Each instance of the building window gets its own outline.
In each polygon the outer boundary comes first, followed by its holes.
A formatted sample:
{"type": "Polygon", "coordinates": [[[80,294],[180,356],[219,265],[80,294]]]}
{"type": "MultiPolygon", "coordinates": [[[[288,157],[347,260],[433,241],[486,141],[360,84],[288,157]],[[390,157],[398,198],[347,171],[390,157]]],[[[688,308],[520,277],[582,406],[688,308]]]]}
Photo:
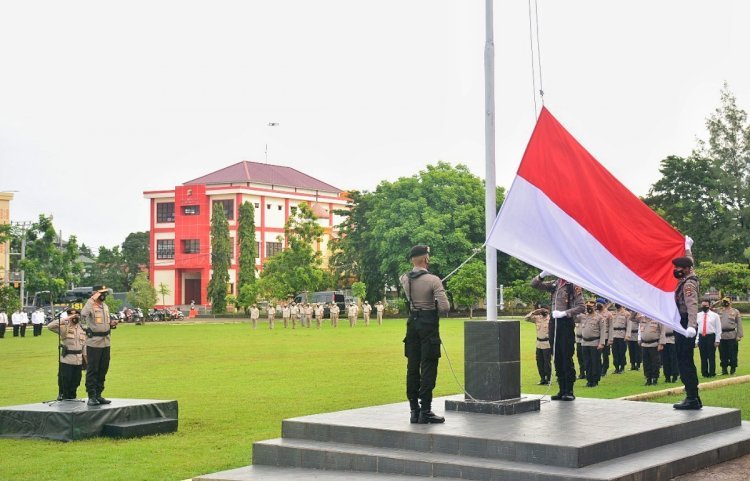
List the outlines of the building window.
{"type": "Polygon", "coordinates": [[[230,259],[234,259],[235,249],[235,245],[234,238],[230,237],[230,259]]]}
{"type": "Polygon", "coordinates": [[[157,223],[170,223],[174,222],[174,202],[165,202],[156,204],[157,212],[157,223]]]}
{"type": "Polygon", "coordinates": [[[185,215],[199,215],[200,213],[200,206],[198,205],[188,205],[182,207],[182,214],[185,215]]]}
{"type": "Polygon", "coordinates": [[[214,210],[218,205],[222,205],[227,220],[234,220],[234,200],[214,200],[213,203],[214,210]]]}
{"type": "Polygon", "coordinates": [[[190,239],[188,240],[182,240],[182,249],[183,253],[188,254],[195,254],[200,253],[200,240],[196,239],[190,239]]]}
{"type": "Polygon", "coordinates": [[[276,206],[279,208],[277,210],[281,211],[282,210],[282,206],[280,205],[276,206]]]}
{"type": "Polygon", "coordinates": [[[254,203],[254,208],[258,209],[259,207],[259,203],[255,202],[257,203],[254,203]]]}
{"type": "Polygon", "coordinates": [[[272,257],[273,256],[281,252],[283,248],[283,243],[281,242],[266,242],[266,258],[272,257]]]}
{"type": "Polygon", "coordinates": [[[267,210],[270,210],[271,208],[271,204],[267,204],[266,206],[267,210]]]}
{"type": "Polygon", "coordinates": [[[228,283],[227,286],[227,290],[228,294],[234,295],[235,294],[234,289],[234,283],[228,283]]]}
{"type": "Polygon", "coordinates": [[[256,241],[256,258],[259,258],[260,256],[260,242],[258,241],[256,241]]]}
{"type": "Polygon", "coordinates": [[[174,239],[167,239],[165,240],[157,240],[156,251],[156,259],[174,259],[174,239]]]}
{"type": "Polygon", "coordinates": [[[295,213],[296,215],[297,210],[297,206],[291,206],[290,209],[290,213],[294,215],[295,213]]]}

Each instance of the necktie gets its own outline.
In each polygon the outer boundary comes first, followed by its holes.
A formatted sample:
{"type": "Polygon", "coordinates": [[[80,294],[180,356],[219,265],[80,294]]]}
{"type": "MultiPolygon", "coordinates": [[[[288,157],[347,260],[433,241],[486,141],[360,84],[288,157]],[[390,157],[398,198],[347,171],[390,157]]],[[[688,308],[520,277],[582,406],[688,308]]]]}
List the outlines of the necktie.
{"type": "Polygon", "coordinates": [[[704,312],[703,326],[702,331],[702,336],[706,336],[707,332],[707,312],[704,312]]]}

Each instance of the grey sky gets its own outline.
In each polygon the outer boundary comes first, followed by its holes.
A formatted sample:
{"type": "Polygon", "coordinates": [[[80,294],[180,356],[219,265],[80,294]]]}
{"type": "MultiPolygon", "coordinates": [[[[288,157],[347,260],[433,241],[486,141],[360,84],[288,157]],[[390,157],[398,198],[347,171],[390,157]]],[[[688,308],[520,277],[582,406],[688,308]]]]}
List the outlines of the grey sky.
{"type": "MultiPolygon", "coordinates": [[[[0,190],[18,190],[12,206],[13,220],[34,220],[39,213],[53,214],[58,228],[91,246],[120,244],[129,232],[148,229],[148,212],[143,190],[167,188],[242,160],[263,161],[266,142],[269,163],[289,165],[343,189],[373,189],[379,181],[409,175],[438,160],[466,164],[481,177],[484,171],[483,74],[484,2],[480,0],[374,1],[109,1],[0,1],[0,190]]],[[[743,108],[750,109],[750,68],[748,64],[750,1],[565,1],[539,0],[541,51],[546,106],[595,157],[636,194],[643,195],[658,177],[659,161],[670,154],[687,155],[705,133],[705,119],[718,106],[721,86],[725,80],[743,108]]],[[[497,184],[509,187],[534,124],[527,1],[495,1],[497,144],[497,184]]]]}

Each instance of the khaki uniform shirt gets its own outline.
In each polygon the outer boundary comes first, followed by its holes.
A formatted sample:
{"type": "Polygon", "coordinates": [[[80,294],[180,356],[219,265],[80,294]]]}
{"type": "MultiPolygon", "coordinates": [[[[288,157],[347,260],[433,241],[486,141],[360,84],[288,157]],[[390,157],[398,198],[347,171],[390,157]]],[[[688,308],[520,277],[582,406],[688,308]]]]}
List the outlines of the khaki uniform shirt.
{"type": "Polygon", "coordinates": [[[590,313],[586,312],[586,313],[577,315],[575,318],[575,322],[580,324],[581,328],[581,333],[582,339],[581,346],[597,347],[606,343],[606,321],[603,315],[596,312],[590,313]]]}
{"type": "Polygon", "coordinates": [[[60,362],[69,365],[82,365],[85,353],[87,337],[85,332],[79,323],[70,323],[64,320],[62,321],[55,319],[46,327],[53,332],[57,333],[59,332],[62,345],[69,351],[81,351],[81,353],[75,354],[68,354],[64,356],[60,355],[60,362]]]}
{"type": "Polygon", "coordinates": [[[372,310],[372,307],[368,304],[364,304],[363,307],[363,312],[364,314],[369,316],[372,310]]]}
{"type": "Polygon", "coordinates": [[[743,337],[743,327],[740,312],[736,309],[730,306],[726,307],[721,307],[718,312],[720,317],[722,330],[721,335],[721,339],[726,340],[731,340],[743,337]]]}
{"type": "Polygon", "coordinates": [[[335,315],[336,317],[340,313],[340,309],[337,304],[333,304],[330,309],[331,316],[333,317],[335,315]]]}
{"type": "Polygon", "coordinates": [[[613,313],[606,309],[600,310],[595,311],[602,316],[605,322],[605,341],[607,341],[613,337],[610,336],[610,332],[612,328],[612,323],[613,313]]]}
{"type": "Polygon", "coordinates": [[[543,316],[539,314],[529,316],[526,321],[535,323],[536,331],[536,349],[551,349],[549,337],[549,316],[543,316]]]}
{"type": "Polygon", "coordinates": [[[90,330],[95,333],[107,333],[107,336],[92,336],[87,338],[86,346],[91,347],[100,348],[109,347],[111,343],[110,328],[110,318],[108,308],[105,302],[100,304],[90,299],[89,299],[81,311],[81,317],[82,321],[85,325],[84,329],[90,330]]]}
{"type": "Polygon", "coordinates": [[[256,307],[250,309],[250,316],[251,320],[255,320],[259,319],[259,315],[260,313],[259,309],[256,307]]]}
{"type": "Polygon", "coordinates": [[[267,309],[267,317],[269,320],[273,320],[275,316],[275,308],[273,305],[269,305],[267,309]]]}
{"type": "Polygon", "coordinates": [[[450,304],[441,281],[437,276],[429,273],[426,269],[414,267],[411,272],[416,273],[423,271],[428,273],[412,279],[409,277],[409,273],[403,274],[400,278],[400,282],[410,304],[412,310],[434,310],[437,301],[437,309],[440,315],[446,314],[450,308],[450,304]]]}
{"type": "Polygon", "coordinates": [[[630,342],[638,342],[639,326],[640,317],[637,313],[633,312],[628,320],[626,330],[626,340],[630,342]]]}
{"type": "Polygon", "coordinates": [[[659,345],[663,345],[666,343],[665,330],[662,324],[652,319],[645,316],[640,316],[639,321],[639,325],[640,345],[643,347],[656,347],[659,345]]]}
{"type": "Polygon", "coordinates": [[[282,308],[282,318],[285,319],[289,319],[291,315],[291,309],[287,306],[286,306],[282,308]]]}
{"type": "Polygon", "coordinates": [[[316,319],[322,319],[324,314],[324,308],[323,306],[319,306],[315,309],[315,313],[316,319]]]}
{"type": "Polygon", "coordinates": [[[631,313],[624,308],[617,309],[612,316],[610,326],[608,339],[611,340],[617,338],[624,339],[627,333],[627,326],[631,313]]]}
{"type": "Polygon", "coordinates": [[[675,344],[674,330],[673,329],[666,326],[662,326],[664,327],[665,343],[666,344],[675,344]]]}
{"type": "Polygon", "coordinates": [[[561,279],[545,282],[536,275],[531,282],[532,287],[550,292],[552,300],[551,307],[551,311],[558,310],[565,311],[567,317],[574,317],[585,312],[585,305],[583,299],[581,288],[577,286],[568,287],[570,283],[561,283],[561,279]]]}
{"type": "MultiPolygon", "coordinates": [[[[688,319],[688,323],[687,327],[692,327],[697,330],[697,316],[699,308],[699,283],[695,277],[694,273],[691,272],[689,275],[679,280],[678,285],[675,291],[675,300],[678,310],[681,315],[687,314],[688,319]]],[[[686,256],[692,258],[691,250],[686,250],[686,256]]]]}

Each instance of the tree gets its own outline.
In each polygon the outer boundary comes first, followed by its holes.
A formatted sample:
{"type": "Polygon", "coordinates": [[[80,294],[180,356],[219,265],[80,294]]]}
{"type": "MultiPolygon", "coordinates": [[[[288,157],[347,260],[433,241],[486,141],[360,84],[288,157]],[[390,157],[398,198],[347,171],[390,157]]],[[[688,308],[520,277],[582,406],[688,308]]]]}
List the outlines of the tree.
{"type": "Polygon", "coordinates": [[[288,247],[281,252],[266,260],[260,279],[260,290],[268,296],[277,299],[286,299],[304,291],[314,291],[321,290],[331,284],[331,278],[322,268],[322,258],[320,252],[316,251],[313,246],[323,235],[323,230],[309,206],[303,203],[297,206],[297,210],[288,220],[285,226],[285,234],[288,241],[288,247]]]}
{"type": "Polygon", "coordinates": [[[119,312],[123,304],[122,300],[118,299],[113,296],[108,296],[104,301],[107,306],[110,313],[119,312]]]}
{"type": "Polygon", "coordinates": [[[364,300],[367,293],[367,288],[364,282],[360,281],[353,283],[351,287],[353,296],[359,299],[361,303],[364,300]]]}
{"type": "Polygon", "coordinates": [[[255,261],[258,256],[256,249],[254,210],[252,203],[246,201],[239,207],[238,225],[238,229],[237,233],[239,250],[238,267],[239,268],[237,286],[241,298],[243,286],[253,286],[256,282],[256,265],[255,261]]]}
{"type": "Polygon", "coordinates": [[[137,274],[127,295],[127,300],[129,304],[136,308],[140,308],[145,314],[156,305],[157,296],[156,290],[149,280],[145,272],[137,274]]]}
{"type": "Polygon", "coordinates": [[[228,222],[221,204],[216,204],[212,212],[211,227],[211,255],[212,275],[208,285],[208,295],[212,302],[212,311],[216,314],[226,312],[226,297],[228,293],[229,271],[231,259],[231,240],[229,234],[229,229],[228,222]]]}
{"type": "Polygon", "coordinates": [[[732,263],[715,264],[709,261],[699,262],[696,273],[700,279],[703,291],[705,292],[711,287],[716,288],[722,296],[730,294],[738,295],[746,292],[750,283],[750,269],[746,264],[732,263]]]}
{"type": "Polygon", "coordinates": [[[542,304],[550,301],[549,293],[538,289],[532,288],[528,279],[517,279],[512,281],[509,285],[504,285],[504,297],[506,305],[511,305],[511,303],[520,302],[526,304],[534,305],[538,303],[542,304]]]}
{"type": "Polygon", "coordinates": [[[166,305],[165,302],[165,297],[166,295],[170,295],[172,292],[168,285],[162,282],[163,283],[159,283],[158,287],[157,292],[162,298],[162,306],[166,305]]]}
{"type": "Polygon", "coordinates": [[[149,231],[133,232],[129,234],[121,245],[122,259],[125,269],[125,278],[126,290],[130,288],[137,274],[147,267],[149,263],[149,231]]]}
{"type": "Polygon", "coordinates": [[[249,311],[249,307],[257,303],[259,292],[259,283],[255,282],[251,284],[246,284],[240,288],[239,295],[237,298],[237,303],[240,308],[247,314],[249,311]]]}
{"type": "MultiPolygon", "coordinates": [[[[363,281],[367,286],[369,299],[378,299],[386,286],[400,287],[398,280],[401,274],[410,269],[407,254],[412,246],[419,243],[430,245],[432,250],[430,270],[441,277],[459,265],[485,241],[484,188],[482,180],[462,165],[454,167],[444,162],[440,162],[411,177],[401,178],[394,182],[381,181],[374,192],[352,192],[350,210],[336,212],[347,217],[341,226],[340,238],[332,243],[332,264],[340,281],[347,276],[363,281]]],[[[503,188],[497,190],[497,198],[500,203],[504,196],[503,188]]]]}
{"type": "Polygon", "coordinates": [[[480,261],[474,260],[469,262],[456,272],[447,282],[448,289],[452,296],[456,305],[469,307],[469,318],[473,318],[473,310],[475,306],[485,299],[486,293],[486,267],[484,263],[480,261]]]}
{"type": "Polygon", "coordinates": [[[9,285],[4,286],[0,285],[0,309],[4,309],[6,313],[10,316],[10,313],[15,312],[20,306],[20,299],[18,290],[9,285]]]}
{"type": "Polygon", "coordinates": [[[119,246],[116,246],[111,249],[104,247],[100,247],[94,264],[89,274],[85,280],[89,281],[90,285],[105,285],[110,288],[115,292],[119,292],[126,291],[128,285],[127,278],[126,265],[121,251],[119,246]]]}

